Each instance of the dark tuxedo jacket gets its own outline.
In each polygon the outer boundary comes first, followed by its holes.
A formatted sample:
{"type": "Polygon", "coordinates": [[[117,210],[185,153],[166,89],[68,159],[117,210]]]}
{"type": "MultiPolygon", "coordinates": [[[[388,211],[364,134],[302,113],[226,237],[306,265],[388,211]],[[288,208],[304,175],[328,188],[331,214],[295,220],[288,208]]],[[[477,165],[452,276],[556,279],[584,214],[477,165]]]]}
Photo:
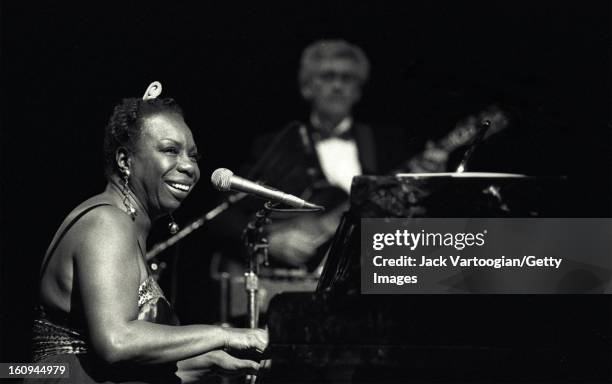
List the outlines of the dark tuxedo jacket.
{"type": "MultiPolygon", "coordinates": [[[[241,171],[249,180],[257,180],[288,193],[300,196],[314,187],[328,187],[315,149],[316,135],[309,124],[296,122],[288,125],[277,134],[263,136],[254,142],[252,157],[258,161],[249,162],[241,171]]],[[[379,171],[377,164],[376,148],[372,131],[369,126],[359,123],[354,123],[346,134],[354,139],[356,143],[363,174],[375,174],[379,171]]]]}

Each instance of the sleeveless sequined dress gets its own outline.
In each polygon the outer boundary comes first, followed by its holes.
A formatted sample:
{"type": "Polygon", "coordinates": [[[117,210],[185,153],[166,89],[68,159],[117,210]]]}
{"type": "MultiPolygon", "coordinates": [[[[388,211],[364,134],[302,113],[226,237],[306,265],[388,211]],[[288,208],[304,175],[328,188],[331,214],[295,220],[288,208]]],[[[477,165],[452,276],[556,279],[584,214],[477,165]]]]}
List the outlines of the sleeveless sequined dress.
{"type": "MultiPolygon", "coordinates": [[[[52,314],[47,312],[43,306],[39,305],[36,309],[36,318],[34,322],[32,342],[33,362],[40,363],[69,363],[69,379],[27,379],[23,382],[36,384],[49,383],[180,383],[180,379],[174,374],[176,370],[176,364],[141,365],[134,364],[128,365],[109,365],[101,362],[91,353],[86,331],[71,325],[70,320],[66,314],[52,314]]],[[[176,318],[160,287],[152,276],[148,276],[139,286],[138,291],[133,293],[138,295],[138,320],[170,325],[178,325],[176,318]]],[[[90,210],[99,206],[109,204],[98,204],[89,207],[80,212],[66,227],[56,243],[56,246],[63,236],[77,220],[90,210]]]]}

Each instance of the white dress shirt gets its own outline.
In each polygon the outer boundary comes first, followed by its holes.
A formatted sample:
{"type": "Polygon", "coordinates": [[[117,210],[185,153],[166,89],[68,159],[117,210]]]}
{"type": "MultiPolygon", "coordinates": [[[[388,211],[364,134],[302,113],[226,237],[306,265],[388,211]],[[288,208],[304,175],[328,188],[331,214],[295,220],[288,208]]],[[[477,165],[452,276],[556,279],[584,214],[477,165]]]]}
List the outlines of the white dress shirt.
{"type": "MultiPolygon", "coordinates": [[[[348,117],[344,119],[333,129],[331,137],[316,141],[315,148],[323,173],[330,184],[339,187],[349,193],[353,176],[361,175],[362,171],[357,146],[355,140],[335,137],[351,129],[352,119],[348,117]]],[[[316,128],[316,119],[314,117],[310,120],[316,128]]]]}

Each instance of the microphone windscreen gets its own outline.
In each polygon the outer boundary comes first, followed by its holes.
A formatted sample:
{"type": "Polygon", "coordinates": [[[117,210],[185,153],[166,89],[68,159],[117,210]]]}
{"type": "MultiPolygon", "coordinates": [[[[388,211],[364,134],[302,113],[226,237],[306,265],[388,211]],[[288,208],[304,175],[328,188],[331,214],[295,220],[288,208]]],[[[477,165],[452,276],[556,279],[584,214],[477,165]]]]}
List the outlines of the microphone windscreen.
{"type": "Polygon", "coordinates": [[[231,184],[231,177],[234,175],[232,171],[226,168],[218,168],[212,173],[211,177],[211,181],[213,185],[217,190],[222,191],[229,191],[231,184]]]}

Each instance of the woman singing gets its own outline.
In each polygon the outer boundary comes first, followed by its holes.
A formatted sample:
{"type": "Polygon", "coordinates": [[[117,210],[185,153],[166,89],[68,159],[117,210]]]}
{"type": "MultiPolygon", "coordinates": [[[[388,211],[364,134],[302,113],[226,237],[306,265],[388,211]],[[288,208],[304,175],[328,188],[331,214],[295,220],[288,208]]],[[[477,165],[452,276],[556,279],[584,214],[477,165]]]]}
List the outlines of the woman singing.
{"type": "Polygon", "coordinates": [[[114,110],[105,131],[104,146],[107,185],[104,191],[80,204],[64,220],[50,244],[41,268],[38,315],[34,325],[33,343],[34,361],[48,363],[69,363],[70,382],[171,382],[188,381],[206,373],[250,373],[258,370],[258,354],[267,347],[268,337],[266,331],[201,325],[178,326],[171,309],[160,288],[150,274],[144,258],[146,241],[152,221],[176,210],[193,189],[200,176],[197,162],[199,155],[190,130],[184,120],[180,107],[171,99],[156,98],[161,91],[160,83],[152,83],[143,98],[124,99],[114,110]]]}

